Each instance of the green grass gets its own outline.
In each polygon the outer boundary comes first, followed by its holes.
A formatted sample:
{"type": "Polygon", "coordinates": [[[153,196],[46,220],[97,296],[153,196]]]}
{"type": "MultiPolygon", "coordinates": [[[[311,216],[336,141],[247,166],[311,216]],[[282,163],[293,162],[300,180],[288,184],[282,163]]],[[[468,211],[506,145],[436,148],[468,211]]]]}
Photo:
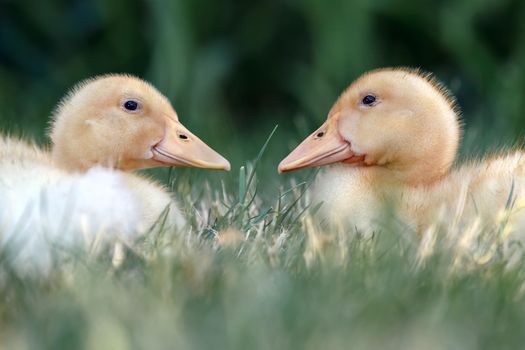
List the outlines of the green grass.
{"type": "Polygon", "coordinates": [[[157,228],[133,246],[126,248],[124,261],[120,265],[112,263],[112,246],[100,254],[77,251],[67,252],[48,276],[19,276],[4,251],[0,257],[0,349],[128,349],[132,348],[211,349],[490,349],[520,349],[525,340],[525,313],[524,264],[521,260],[509,265],[505,257],[496,255],[489,260],[476,258],[476,252],[460,251],[440,238],[430,250],[393,222],[381,232],[369,237],[360,236],[349,230],[328,229],[322,226],[304,195],[312,178],[300,183],[290,183],[287,188],[260,196],[266,185],[256,175],[269,138],[254,161],[240,168],[236,190],[222,190],[209,186],[190,186],[187,178],[173,178],[172,170],[167,178],[188,213],[192,230],[176,233],[157,228]]]}

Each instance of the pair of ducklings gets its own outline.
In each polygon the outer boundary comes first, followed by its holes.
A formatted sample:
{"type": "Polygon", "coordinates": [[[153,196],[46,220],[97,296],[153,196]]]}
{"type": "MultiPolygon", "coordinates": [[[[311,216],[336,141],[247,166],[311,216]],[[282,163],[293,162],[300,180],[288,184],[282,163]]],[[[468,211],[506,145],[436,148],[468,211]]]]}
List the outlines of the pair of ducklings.
{"type": "MultiPolygon", "coordinates": [[[[327,121],[282,161],[278,168],[280,173],[313,166],[333,165],[318,177],[312,192],[314,201],[323,201],[322,216],[331,222],[348,222],[365,232],[375,225],[386,202],[395,203],[403,220],[421,234],[439,218],[445,220],[460,211],[465,218],[473,215],[487,222],[497,220],[503,209],[508,209],[509,196],[523,197],[524,164],[521,151],[467,164],[451,170],[457,152],[461,131],[458,115],[454,100],[445,88],[428,75],[415,70],[400,68],[375,70],[360,77],[341,95],[328,114],[327,121]]],[[[23,217],[28,210],[27,206],[44,193],[50,197],[49,217],[56,217],[56,206],[62,214],[85,224],[87,218],[97,231],[115,227],[129,237],[135,230],[144,231],[151,227],[165,210],[170,207],[167,222],[177,227],[184,225],[184,219],[173,200],[162,187],[142,177],[124,171],[161,166],[190,166],[203,168],[229,170],[230,163],[183,126],[168,100],[152,86],[142,80],[126,75],[108,75],[81,83],[68,94],[60,104],[53,119],[50,135],[53,146],[49,152],[17,140],[6,138],[0,141],[0,201],[2,232],[14,231],[18,224],[12,218],[23,217]],[[72,191],[77,191],[70,206],[66,204],[72,191]],[[76,218],[74,206],[82,208],[76,218]],[[104,196],[105,204],[98,200],[97,196],[104,196]]],[[[515,223],[523,228],[522,216],[518,215],[515,223]]],[[[46,211],[43,204],[36,212],[46,211]]]]}

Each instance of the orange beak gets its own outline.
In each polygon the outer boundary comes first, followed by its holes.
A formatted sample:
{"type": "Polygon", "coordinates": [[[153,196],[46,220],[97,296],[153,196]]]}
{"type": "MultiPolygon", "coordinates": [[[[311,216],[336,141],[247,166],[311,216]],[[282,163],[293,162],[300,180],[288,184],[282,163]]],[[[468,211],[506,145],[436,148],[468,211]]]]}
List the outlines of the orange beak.
{"type": "Polygon", "coordinates": [[[326,122],[316,131],[308,137],[285,158],[281,162],[278,167],[279,173],[287,172],[304,168],[325,165],[340,162],[344,162],[355,163],[363,160],[364,156],[357,155],[352,151],[348,142],[342,138],[337,129],[337,118],[331,118],[326,122]]]}
{"type": "Polygon", "coordinates": [[[230,171],[230,163],[224,158],[187,129],[178,121],[167,117],[165,133],[164,138],[157,144],[153,148],[153,159],[168,165],[192,167],[230,171]]]}

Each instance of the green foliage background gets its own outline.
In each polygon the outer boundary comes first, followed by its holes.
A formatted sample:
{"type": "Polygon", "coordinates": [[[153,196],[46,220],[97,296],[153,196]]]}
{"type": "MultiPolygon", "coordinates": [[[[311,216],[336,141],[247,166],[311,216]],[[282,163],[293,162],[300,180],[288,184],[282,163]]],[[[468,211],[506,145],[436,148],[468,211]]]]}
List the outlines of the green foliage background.
{"type": "Polygon", "coordinates": [[[504,136],[511,142],[520,136],[525,125],[525,0],[447,0],[441,1],[395,0],[353,0],[216,1],[202,0],[60,1],[0,0],[0,118],[2,128],[45,141],[43,132],[51,110],[62,95],[76,82],[91,76],[111,72],[129,72],[151,81],[172,100],[183,121],[199,135],[232,159],[234,169],[244,160],[252,158],[275,123],[281,126],[271,147],[269,165],[276,162],[303,136],[322,121],[332,103],[348,84],[366,70],[387,66],[411,66],[434,72],[458,97],[467,127],[475,127],[476,133],[467,133],[467,142],[481,148],[499,141],[504,136]]]}

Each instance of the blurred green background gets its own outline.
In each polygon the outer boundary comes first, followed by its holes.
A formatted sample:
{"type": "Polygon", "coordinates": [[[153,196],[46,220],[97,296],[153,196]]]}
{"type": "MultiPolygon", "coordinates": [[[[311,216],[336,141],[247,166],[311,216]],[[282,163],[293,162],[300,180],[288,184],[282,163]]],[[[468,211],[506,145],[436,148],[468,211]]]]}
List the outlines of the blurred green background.
{"type": "MultiPolygon", "coordinates": [[[[19,0],[0,0],[0,126],[4,130],[46,142],[44,131],[51,111],[58,100],[76,82],[91,76],[111,72],[126,72],[148,79],[170,98],[183,122],[211,145],[232,160],[234,170],[246,160],[253,158],[275,124],[280,126],[265,157],[262,175],[275,175],[275,165],[296,143],[322,121],[333,102],[348,84],[366,70],[386,66],[411,66],[434,72],[458,97],[466,127],[465,143],[471,154],[494,145],[511,144],[519,139],[525,125],[525,0],[458,0],[437,1],[399,0],[357,1],[291,0],[284,1],[198,0],[116,0],[112,1],[64,0],[31,1],[19,0]]],[[[224,174],[206,172],[205,176],[226,178],[224,174]]]]}

